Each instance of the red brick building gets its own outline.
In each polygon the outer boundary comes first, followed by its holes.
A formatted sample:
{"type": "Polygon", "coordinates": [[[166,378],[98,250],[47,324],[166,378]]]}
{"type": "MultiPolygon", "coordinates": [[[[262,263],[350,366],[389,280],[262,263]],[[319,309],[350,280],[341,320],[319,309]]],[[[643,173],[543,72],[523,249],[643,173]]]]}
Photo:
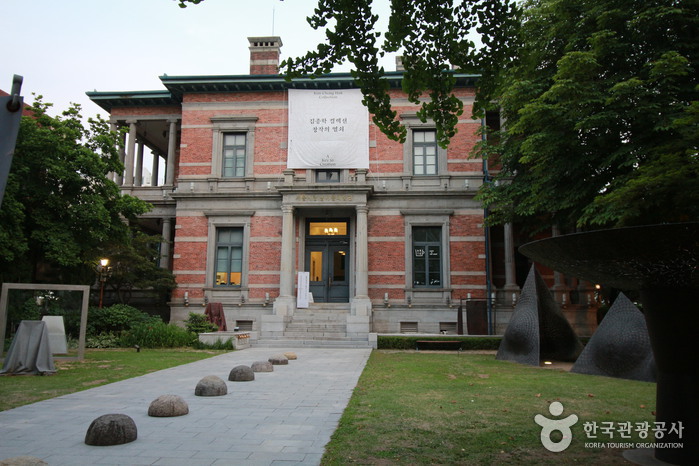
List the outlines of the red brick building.
{"type": "MultiPolygon", "coordinates": [[[[328,339],[366,345],[371,334],[409,332],[429,333],[456,332],[456,310],[463,299],[485,303],[478,323],[473,313],[467,327],[478,333],[502,333],[528,268],[526,259],[516,256],[513,228],[484,229],[484,210],[474,196],[488,175],[487,165],[471,156],[484,121],[470,119],[476,76],[456,72],[456,95],[464,102],[464,112],[457,125],[458,131],[447,150],[437,147],[435,127],[416,118],[418,107],[408,101],[401,89],[401,70],[387,73],[393,107],[409,131],[405,145],[390,140],[355,106],[357,93],[351,75],[342,73],[286,82],[278,73],[281,40],[277,37],[250,38],[250,74],[241,76],[161,76],[165,91],[89,92],[91,99],[109,112],[113,126],[129,126],[123,153],[126,173],[114,175],[124,191],[150,202],[155,208],[142,218],[143,229],[162,234],[161,266],[173,269],[178,285],[170,300],[171,321],[180,321],[209,302],[222,302],[229,326],[252,331],[257,339],[328,339]],[[310,113],[297,110],[307,104],[316,106],[310,113]],[[314,302],[305,304],[308,291],[314,302]],[[150,163],[146,148],[153,154],[150,163]]],[[[589,290],[582,289],[579,309],[571,318],[584,329],[589,325],[589,290]]],[[[567,299],[570,283],[560,282],[559,302],[567,299]]]]}

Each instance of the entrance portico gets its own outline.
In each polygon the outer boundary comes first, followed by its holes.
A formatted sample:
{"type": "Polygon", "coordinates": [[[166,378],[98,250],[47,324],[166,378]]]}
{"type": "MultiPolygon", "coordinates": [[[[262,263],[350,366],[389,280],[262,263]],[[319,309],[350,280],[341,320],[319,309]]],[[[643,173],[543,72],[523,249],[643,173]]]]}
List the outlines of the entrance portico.
{"type": "Polygon", "coordinates": [[[350,314],[356,316],[370,316],[371,302],[368,295],[368,244],[367,231],[368,197],[373,188],[368,185],[345,184],[332,186],[296,186],[292,185],[279,186],[278,190],[282,196],[282,228],[280,280],[280,294],[274,304],[274,315],[279,316],[292,316],[296,309],[295,283],[297,271],[314,272],[311,277],[311,291],[316,302],[349,302],[351,310],[350,314]],[[319,228],[338,228],[337,232],[315,231],[319,228]]]}

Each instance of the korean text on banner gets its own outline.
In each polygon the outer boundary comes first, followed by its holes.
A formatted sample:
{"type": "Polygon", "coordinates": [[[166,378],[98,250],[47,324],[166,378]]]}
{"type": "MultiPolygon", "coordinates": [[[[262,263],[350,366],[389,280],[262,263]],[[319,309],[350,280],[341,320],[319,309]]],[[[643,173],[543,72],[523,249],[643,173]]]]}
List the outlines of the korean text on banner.
{"type": "Polygon", "coordinates": [[[319,90],[305,90],[289,89],[289,132],[287,168],[320,169],[369,168],[369,117],[367,109],[362,103],[361,91],[357,89],[319,90]]]}

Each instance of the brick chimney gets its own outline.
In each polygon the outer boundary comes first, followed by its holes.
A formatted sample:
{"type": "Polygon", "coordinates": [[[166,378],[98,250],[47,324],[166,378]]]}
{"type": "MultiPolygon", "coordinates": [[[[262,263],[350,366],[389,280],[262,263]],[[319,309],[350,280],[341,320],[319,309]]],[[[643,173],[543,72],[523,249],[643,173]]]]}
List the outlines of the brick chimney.
{"type": "Polygon", "coordinates": [[[250,63],[250,75],[275,75],[279,73],[280,51],[283,44],[280,37],[272,36],[266,37],[249,37],[250,63]]]}

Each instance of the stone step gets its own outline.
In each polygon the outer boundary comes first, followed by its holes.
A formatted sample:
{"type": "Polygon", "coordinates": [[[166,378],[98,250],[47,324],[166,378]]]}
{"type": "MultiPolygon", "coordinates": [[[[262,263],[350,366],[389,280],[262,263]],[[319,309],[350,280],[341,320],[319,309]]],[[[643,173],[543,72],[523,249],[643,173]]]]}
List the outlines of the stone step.
{"type": "Polygon", "coordinates": [[[298,339],[344,339],[347,337],[345,332],[291,332],[285,331],[283,334],[284,337],[298,339]]]}
{"type": "Polygon", "coordinates": [[[345,332],[347,327],[346,324],[329,324],[325,325],[321,324],[291,323],[286,324],[286,330],[307,331],[322,331],[331,330],[345,332]]]}
{"type": "Polygon", "coordinates": [[[317,313],[311,313],[307,314],[295,314],[290,318],[295,321],[345,321],[348,316],[345,314],[339,314],[317,313]]]}
{"type": "Polygon", "coordinates": [[[309,308],[305,309],[296,309],[293,315],[314,314],[331,314],[340,315],[349,314],[351,310],[349,305],[340,303],[341,304],[327,303],[320,303],[316,304],[311,304],[309,308]]]}

